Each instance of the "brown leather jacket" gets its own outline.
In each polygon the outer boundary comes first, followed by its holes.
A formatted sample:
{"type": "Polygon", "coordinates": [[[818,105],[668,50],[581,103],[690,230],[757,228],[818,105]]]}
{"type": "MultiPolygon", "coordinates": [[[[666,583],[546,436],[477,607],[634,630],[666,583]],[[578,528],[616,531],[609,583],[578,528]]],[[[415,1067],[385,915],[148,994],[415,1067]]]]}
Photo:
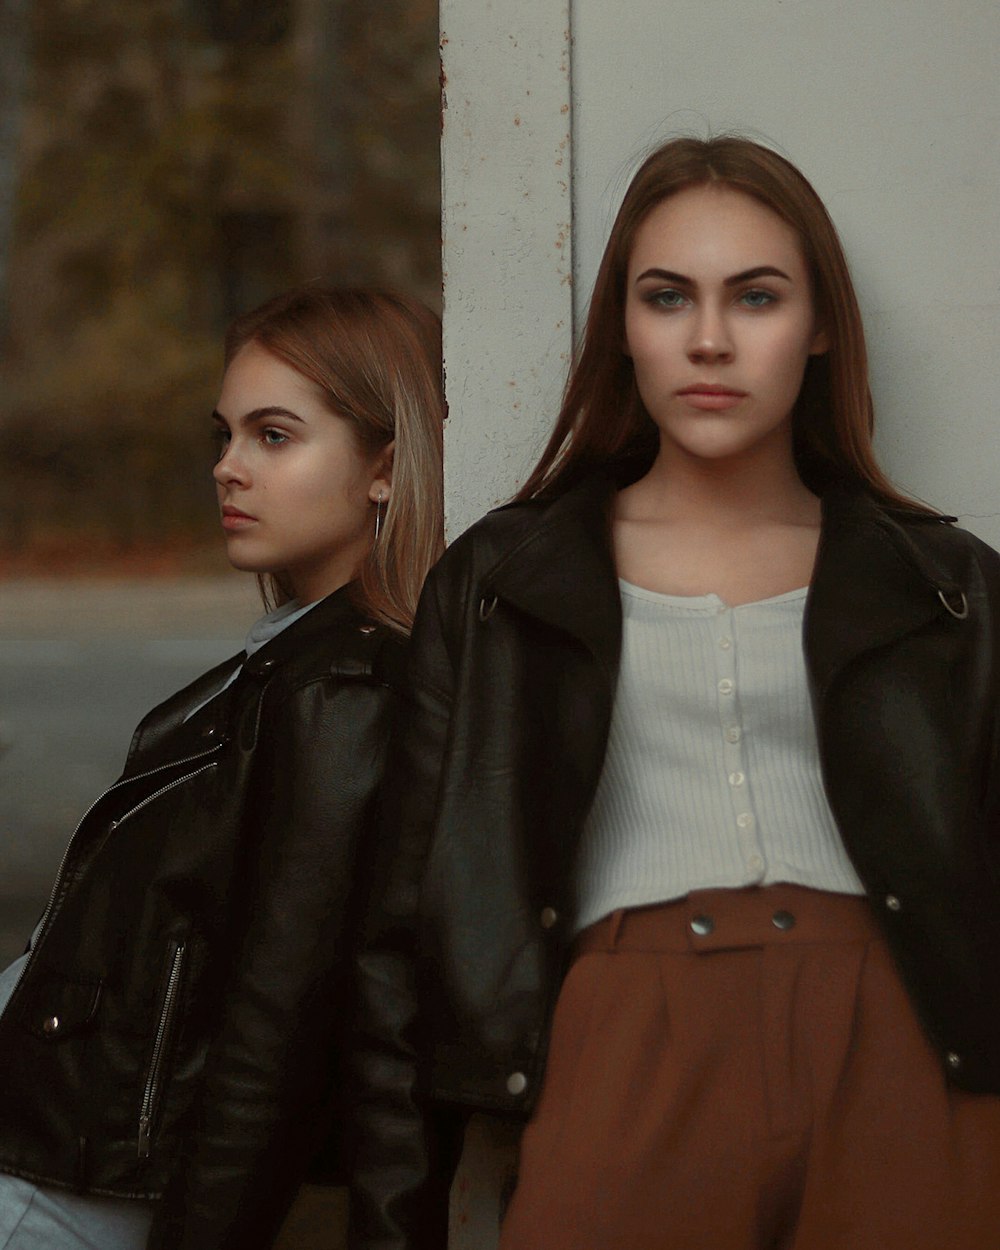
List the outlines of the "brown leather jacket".
{"type": "MultiPolygon", "coordinates": [[[[385,853],[361,967],[365,1004],[356,1062],[360,1094],[353,1247],[442,1247],[452,1148],[444,1125],[477,1108],[523,1117],[529,1114],[543,1074],[549,1026],[572,930],[571,868],[580,829],[595,793],[606,745],[621,643],[621,611],[606,519],[612,483],[595,476],[551,501],[519,503],[492,513],[454,544],[428,580],[413,636],[410,674],[393,765],[385,853]]],[[[951,1079],[968,1090],[1000,1093],[1000,655],[1000,557],[975,537],[937,519],[890,512],[859,490],[835,489],[825,495],[822,537],[806,609],[804,640],[826,790],[837,824],[931,1041],[951,1079]]]]}
{"type": "Polygon", "coordinates": [[[357,612],[346,589],[328,597],[250,658],[232,686],[185,721],[242,657],[214,669],[149,714],[137,729],[122,777],[85,814],[67,853],[28,964],[0,1023],[0,1171],[96,1194],[166,1198],[157,1208],[150,1245],[165,1250],[253,1250],[269,1246],[324,1128],[331,1060],[343,1029],[356,855],[370,833],[404,643],[357,612]]]}

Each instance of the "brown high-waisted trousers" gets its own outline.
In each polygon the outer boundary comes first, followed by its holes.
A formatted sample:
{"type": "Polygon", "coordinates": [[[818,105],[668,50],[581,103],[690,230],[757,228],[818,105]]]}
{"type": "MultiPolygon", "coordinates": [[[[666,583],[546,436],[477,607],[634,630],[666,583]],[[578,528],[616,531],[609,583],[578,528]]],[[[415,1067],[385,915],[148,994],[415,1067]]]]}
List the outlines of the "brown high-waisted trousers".
{"type": "Polygon", "coordinates": [[[581,934],[557,1005],[550,1055],[539,1104],[522,1140],[519,1180],[502,1229],[500,1250],[1000,1250],[1000,1098],[970,1095],[950,1088],[919,1026],[864,899],[781,885],[766,888],[703,891],[678,902],[613,914],[581,934]]]}

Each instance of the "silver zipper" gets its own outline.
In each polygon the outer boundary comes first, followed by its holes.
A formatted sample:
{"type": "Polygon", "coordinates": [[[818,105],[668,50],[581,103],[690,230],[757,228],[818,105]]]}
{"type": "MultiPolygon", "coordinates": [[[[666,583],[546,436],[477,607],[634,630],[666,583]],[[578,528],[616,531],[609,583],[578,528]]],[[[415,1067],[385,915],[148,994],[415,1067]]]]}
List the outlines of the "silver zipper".
{"type": "Polygon", "coordinates": [[[186,945],[178,942],[173,952],[166,987],[164,993],[140,1110],[138,1125],[137,1150],[140,1161],[150,1156],[152,1126],[160,1089],[163,1064],[177,1004],[186,945]]]}
{"type": "MultiPolygon", "coordinates": [[[[40,944],[52,912],[65,870],[77,836],[90,814],[107,796],[120,787],[149,777],[170,768],[179,767],[215,753],[223,747],[224,742],[218,742],[208,749],[175,761],[171,761],[142,773],[118,780],[92,802],[78,823],[63,853],[49,897],[28,956],[12,988],[8,1001],[12,999],[32,962],[36,950],[40,944]]],[[[199,770],[179,780],[186,780],[204,770],[199,770]]]]}
{"type": "Polygon", "coordinates": [[[170,790],[191,780],[202,773],[217,767],[217,762],[213,761],[194,771],[172,781],[149,795],[118,818],[110,822],[109,829],[113,831],[122,825],[125,821],[170,790]]]}

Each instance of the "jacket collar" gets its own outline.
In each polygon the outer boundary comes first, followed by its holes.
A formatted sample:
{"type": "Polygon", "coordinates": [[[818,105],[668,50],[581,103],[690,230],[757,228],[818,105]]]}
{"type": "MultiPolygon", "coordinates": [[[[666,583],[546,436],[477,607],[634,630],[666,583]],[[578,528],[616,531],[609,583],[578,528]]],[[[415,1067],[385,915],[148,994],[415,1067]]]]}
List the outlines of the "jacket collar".
{"type": "Polygon", "coordinates": [[[935,543],[918,541],[919,531],[928,533],[943,522],[937,518],[904,521],[860,488],[837,487],[823,496],[823,521],[819,548],[806,608],[803,640],[816,696],[824,695],[835,673],[858,656],[924,626],[935,618],[961,616],[964,605],[963,588],[935,552],[935,543]]]}
{"type": "Polygon", "coordinates": [[[496,595],[529,614],[578,638],[613,678],[617,673],[621,644],[621,605],[611,547],[608,510],[615,484],[607,476],[594,473],[549,503],[525,505],[544,509],[528,533],[493,566],[480,583],[484,600],[496,595]]]}
{"type": "MultiPolygon", "coordinates": [[[[861,487],[833,487],[824,494],[821,538],[806,608],[804,643],[815,692],[822,695],[835,673],[857,656],[948,614],[961,611],[963,588],[935,553],[936,545],[914,537],[943,523],[934,517],[912,521],[890,512],[861,487]]],[[[495,594],[535,617],[580,639],[613,677],[617,673],[621,643],[621,605],[610,539],[608,512],[615,485],[609,475],[592,474],[550,503],[518,505],[543,509],[536,525],[487,572],[480,585],[486,603],[495,594]]]]}
{"type": "Polygon", "coordinates": [[[324,598],[302,617],[278,634],[246,661],[243,671],[252,676],[266,676],[308,651],[314,638],[323,637],[325,651],[336,657],[334,667],[336,671],[352,672],[360,666],[370,668],[371,640],[379,628],[365,616],[353,602],[352,593],[353,583],[349,583],[324,598]]]}
{"type": "Polygon", "coordinates": [[[258,679],[253,684],[261,690],[264,682],[297,658],[309,660],[312,640],[323,635],[329,671],[342,676],[364,676],[371,673],[374,653],[380,643],[381,630],[353,604],[350,584],[332,593],[246,660],[243,652],[215,667],[152,710],[140,724],[133,738],[126,765],[128,773],[159,764],[164,759],[214,747],[229,724],[241,691],[246,690],[245,676],[258,679]],[[213,698],[232,671],[242,665],[243,671],[238,679],[213,698]]]}

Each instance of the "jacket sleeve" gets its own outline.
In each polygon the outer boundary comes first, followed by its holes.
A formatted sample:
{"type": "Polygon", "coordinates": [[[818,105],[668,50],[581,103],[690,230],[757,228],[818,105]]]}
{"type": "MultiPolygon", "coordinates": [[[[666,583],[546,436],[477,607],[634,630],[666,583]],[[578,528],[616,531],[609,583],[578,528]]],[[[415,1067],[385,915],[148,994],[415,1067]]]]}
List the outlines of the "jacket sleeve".
{"type": "Polygon", "coordinates": [[[433,1105],[426,1092],[427,1067],[421,1047],[419,934],[417,920],[421,880],[432,842],[437,795],[448,742],[454,672],[446,637],[447,627],[455,628],[457,612],[442,602],[440,564],[426,584],[412,635],[408,679],[404,682],[397,731],[390,754],[369,897],[371,901],[357,962],[359,1018],[352,1035],[353,1157],[350,1164],[351,1208],[349,1244],[352,1250],[443,1250],[447,1243],[448,1196],[460,1144],[461,1122],[433,1105]]]}
{"type": "Polygon", "coordinates": [[[344,990],[352,915],[354,866],[359,844],[369,838],[395,695],[386,685],[325,677],[302,686],[268,708],[266,690],[261,732],[267,739],[255,761],[235,894],[241,900],[215,1035],[209,1047],[201,1091],[173,1181],[157,1211],[148,1245],[151,1250],[263,1250],[271,1245],[327,1122],[323,1113],[332,1057],[347,1007],[344,990]]]}

